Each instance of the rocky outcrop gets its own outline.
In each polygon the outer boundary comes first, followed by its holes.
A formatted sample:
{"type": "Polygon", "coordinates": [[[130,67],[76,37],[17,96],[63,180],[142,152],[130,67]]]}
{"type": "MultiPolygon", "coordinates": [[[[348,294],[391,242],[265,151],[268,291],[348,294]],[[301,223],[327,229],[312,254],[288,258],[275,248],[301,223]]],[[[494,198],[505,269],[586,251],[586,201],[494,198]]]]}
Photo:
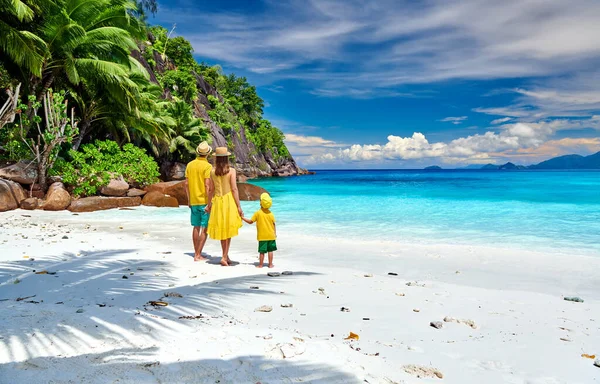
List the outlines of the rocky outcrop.
{"type": "Polygon", "coordinates": [[[242,201],[256,201],[260,200],[260,195],[268,191],[263,188],[252,184],[244,183],[237,183],[238,188],[239,198],[242,201]]]}
{"type": "Polygon", "coordinates": [[[186,164],[179,163],[175,162],[166,162],[161,165],[161,169],[160,169],[163,180],[170,181],[184,180],[185,178],[186,164]]]}
{"type": "Polygon", "coordinates": [[[119,208],[140,206],[141,202],[141,197],[105,197],[95,196],[93,197],[88,197],[75,200],[72,201],[68,209],[72,212],[89,212],[119,208]]]}
{"type": "Polygon", "coordinates": [[[135,188],[133,188],[127,191],[127,196],[130,197],[143,197],[147,192],[143,190],[135,188]]]}
{"type": "Polygon", "coordinates": [[[241,125],[231,132],[226,133],[221,127],[211,120],[207,111],[211,109],[207,96],[212,95],[222,100],[222,98],[215,89],[200,75],[196,75],[197,85],[199,91],[198,98],[194,103],[194,112],[195,116],[202,119],[211,132],[213,147],[224,146],[229,147],[233,154],[235,161],[235,167],[239,174],[250,178],[270,176],[288,176],[304,174],[304,171],[299,168],[291,156],[283,157],[279,157],[275,155],[271,153],[260,153],[252,142],[249,141],[246,135],[246,129],[241,125]],[[228,144],[227,136],[230,136],[230,144],[228,144]],[[277,162],[273,159],[278,157],[277,162]]]}
{"type": "Polygon", "coordinates": [[[25,161],[19,162],[0,169],[0,178],[1,178],[17,182],[23,184],[30,185],[36,182],[38,174],[36,164],[31,162],[25,161]]]}
{"type": "Polygon", "coordinates": [[[120,178],[111,179],[106,186],[101,187],[100,192],[103,195],[108,196],[121,197],[126,195],[129,189],[129,185],[122,177],[118,177],[120,178]]]}
{"type": "Polygon", "coordinates": [[[20,204],[26,197],[25,193],[23,189],[20,184],[12,181],[0,179],[0,212],[2,212],[19,208],[20,204]]]}
{"type": "Polygon", "coordinates": [[[47,192],[45,201],[41,208],[48,211],[57,211],[64,210],[68,208],[71,202],[71,197],[69,193],[65,188],[64,184],[60,182],[54,182],[49,188],[47,192]]]}
{"type": "Polygon", "coordinates": [[[41,208],[42,202],[41,200],[35,197],[31,197],[26,199],[21,202],[20,207],[21,209],[28,210],[35,210],[41,208]]]}
{"type": "MultiPolygon", "coordinates": [[[[279,156],[275,153],[261,153],[247,137],[245,127],[241,125],[230,131],[226,132],[214,121],[210,117],[207,111],[212,108],[207,96],[212,96],[223,102],[223,98],[219,93],[201,74],[193,73],[195,78],[198,91],[197,98],[193,103],[193,109],[195,117],[202,119],[204,123],[210,130],[212,138],[212,147],[227,146],[233,152],[234,165],[239,174],[250,178],[268,176],[288,176],[305,174],[305,171],[299,168],[291,156],[279,156]]],[[[139,52],[131,53],[148,72],[152,82],[159,84],[157,76],[164,74],[166,70],[175,69],[175,65],[168,57],[164,57],[156,51],[153,52],[152,65],[143,57],[147,45],[141,44],[139,52]]],[[[173,168],[173,163],[167,163],[161,170],[163,181],[184,180],[184,165],[180,164],[173,168]]],[[[165,88],[163,92],[163,98],[171,100],[172,96],[169,89],[165,88]]],[[[155,39],[150,33],[147,39],[152,43],[155,39]]]]}
{"type": "Polygon", "coordinates": [[[179,203],[176,198],[162,193],[157,191],[151,191],[146,194],[142,200],[142,205],[148,206],[161,207],[178,207],[179,203]]]}
{"type": "Polygon", "coordinates": [[[152,192],[158,192],[164,195],[168,195],[176,199],[179,205],[188,205],[188,200],[184,181],[172,181],[168,182],[162,182],[150,185],[144,189],[149,193],[152,192]]]}

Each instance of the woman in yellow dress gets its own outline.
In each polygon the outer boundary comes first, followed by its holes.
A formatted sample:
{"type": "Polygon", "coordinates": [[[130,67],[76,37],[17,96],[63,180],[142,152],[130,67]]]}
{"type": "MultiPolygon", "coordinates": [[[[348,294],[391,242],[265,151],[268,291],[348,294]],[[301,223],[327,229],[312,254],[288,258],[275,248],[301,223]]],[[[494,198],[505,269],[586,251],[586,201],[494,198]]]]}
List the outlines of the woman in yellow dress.
{"type": "Polygon", "coordinates": [[[242,226],[242,222],[243,212],[240,205],[239,197],[236,179],[236,170],[229,167],[229,153],[226,147],[219,147],[215,149],[216,162],[215,160],[215,166],[211,172],[211,178],[213,185],[212,198],[207,209],[210,213],[208,225],[208,235],[213,239],[221,241],[222,253],[222,258],[220,262],[221,266],[229,266],[232,262],[229,258],[229,251],[231,238],[238,235],[238,231],[242,226]]]}

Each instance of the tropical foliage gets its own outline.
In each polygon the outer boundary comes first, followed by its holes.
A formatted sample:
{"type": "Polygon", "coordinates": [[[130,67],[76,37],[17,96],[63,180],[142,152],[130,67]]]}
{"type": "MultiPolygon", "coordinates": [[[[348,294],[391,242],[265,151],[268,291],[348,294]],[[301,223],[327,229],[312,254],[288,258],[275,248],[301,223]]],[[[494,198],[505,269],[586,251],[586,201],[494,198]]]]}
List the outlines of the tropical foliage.
{"type": "MultiPolygon", "coordinates": [[[[76,154],[92,150],[85,143],[112,141],[123,149],[129,143],[148,152],[159,162],[167,160],[186,162],[194,157],[194,149],[199,141],[212,139],[206,122],[210,119],[223,129],[231,145],[243,126],[258,151],[269,152],[276,158],[289,156],[281,131],[263,118],[264,102],[244,77],[225,75],[220,67],[197,62],[189,41],[162,27],[147,25],[148,15],[154,15],[158,9],[157,0],[0,0],[0,88],[11,89],[21,83],[19,119],[12,119],[0,129],[0,159],[15,160],[25,158],[36,160],[35,144],[44,152],[45,137],[51,143],[50,135],[60,133],[61,138],[52,145],[47,165],[50,169],[55,159],[62,157],[55,168],[73,175],[88,172],[76,154]],[[40,114],[44,103],[60,106],[62,133],[52,121],[40,114]],[[64,161],[73,162],[70,169],[64,161]]],[[[103,180],[93,180],[80,194],[87,194],[103,180]]],[[[0,107],[6,104],[10,95],[0,90],[0,107]]],[[[97,151],[108,151],[107,144],[97,151]]],[[[101,172],[109,172],[109,167],[102,167],[101,172]]]]}
{"type": "Polygon", "coordinates": [[[150,184],[158,180],[159,173],[157,163],[144,150],[129,143],[120,148],[116,142],[107,140],[108,141],[97,141],[93,144],[84,144],[80,151],[71,150],[68,154],[70,160],[59,159],[52,172],[56,175],[61,175],[65,184],[74,188],[72,193],[77,196],[87,196],[96,194],[97,190],[108,183],[110,179],[121,176],[130,184],[142,186],[150,184]]]}

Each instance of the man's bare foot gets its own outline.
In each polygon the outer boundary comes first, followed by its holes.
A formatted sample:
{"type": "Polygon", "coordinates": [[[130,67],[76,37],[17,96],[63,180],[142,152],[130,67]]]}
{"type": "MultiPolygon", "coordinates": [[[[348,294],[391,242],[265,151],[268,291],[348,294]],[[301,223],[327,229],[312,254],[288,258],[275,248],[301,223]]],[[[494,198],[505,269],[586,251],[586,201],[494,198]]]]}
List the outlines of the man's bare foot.
{"type": "Polygon", "coordinates": [[[270,268],[274,268],[274,264],[269,264],[268,268],[269,267],[270,268]]]}
{"type": "Polygon", "coordinates": [[[197,256],[194,256],[194,261],[204,261],[209,260],[201,255],[197,256]]]}
{"type": "Polygon", "coordinates": [[[256,268],[263,268],[263,265],[261,264],[259,265],[257,265],[256,268]]]}
{"type": "Polygon", "coordinates": [[[226,260],[221,260],[220,263],[221,266],[229,266],[229,265],[226,260]]]}

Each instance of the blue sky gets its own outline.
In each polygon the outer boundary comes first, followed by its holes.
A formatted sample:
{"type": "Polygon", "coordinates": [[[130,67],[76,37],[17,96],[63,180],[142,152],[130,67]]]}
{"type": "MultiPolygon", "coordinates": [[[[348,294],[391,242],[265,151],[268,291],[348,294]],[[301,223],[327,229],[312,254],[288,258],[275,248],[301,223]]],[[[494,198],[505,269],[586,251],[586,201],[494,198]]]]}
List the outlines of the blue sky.
{"type": "Polygon", "coordinates": [[[286,134],[286,143],[300,164],[312,168],[416,168],[433,164],[452,167],[475,163],[503,163],[507,160],[528,165],[554,156],[571,153],[589,154],[600,150],[600,4],[598,0],[379,0],[306,0],[208,1],[176,0],[159,2],[159,12],[150,22],[170,28],[176,23],[176,33],[192,41],[197,60],[221,65],[225,72],[247,77],[265,101],[265,115],[286,134]]]}

